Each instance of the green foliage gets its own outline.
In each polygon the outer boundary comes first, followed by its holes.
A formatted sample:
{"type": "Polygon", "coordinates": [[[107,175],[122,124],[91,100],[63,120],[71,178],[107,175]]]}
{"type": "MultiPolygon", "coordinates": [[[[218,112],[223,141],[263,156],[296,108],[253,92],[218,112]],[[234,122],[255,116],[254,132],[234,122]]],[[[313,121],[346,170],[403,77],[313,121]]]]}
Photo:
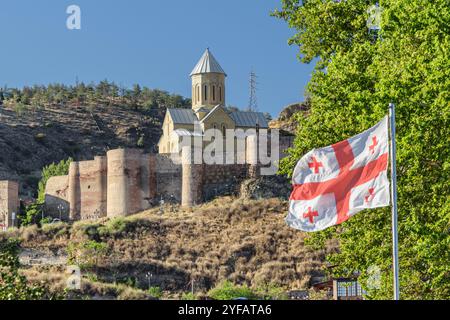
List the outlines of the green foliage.
{"type": "Polygon", "coordinates": [[[37,201],[21,209],[19,216],[21,226],[27,226],[32,224],[36,224],[40,223],[41,225],[52,222],[52,220],[49,216],[42,219],[43,208],[45,200],[45,189],[47,181],[54,176],[68,175],[70,163],[73,161],[71,157],[69,159],[60,161],[59,163],[54,163],[48,166],[44,167],[41,173],[41,178],[38,184],[38,194],[37,201]]]}
{"type": "Polygon", "coordinates": [[[155,298],[159,298],[158,299],[162,297],[162,291],[160,287],[157,286],[153,286],[149,288],[147,292],[148,292],[149,295],[155,298]]]}
{"type": "Polygon", "coordinates": [[[44,203],[45,199],[45,187],[48,179],[54,176],[60,176],[69,174],[69,169],[70,163],[74,160],[70,157],[69,159],[60,161],[59,163],[53,163],[48,166],[44,167],[41,174],[41,179],[38,185],[38,196],[37,203],[44,203]]]}
{"type": "Polygon", "coordinates": [[[288,296],[285,289],[274,284],[269,283],[271,284],[266,284],[258,286],[258,288],[256,288],[255,293],[260,297],[265,300],[287,300],[288,296]]]}
{"type": "Polygon", "coordinates": [[[25,208],[19,217],[21,226],[27,226],[38,223],[42,216],[43,204],[34,203],[25,207],[25,208]]]}
{"type": "Polygon", "coordinates": [[[67,249],[69,260],[68,258],[69,263],[77,265],[83,269],[89,269],[98,266],[99,262],[106,257],[109,251],[109,247],[106,243],[98,242],[91,240],[79,242],[72,242],[68,244],[67,249]]]}
{"type": "Polygon", "coordinates": [[[9,240],[0,240],[0,300],[35,300],[44,298],[45,294],[45,290],[41,287],[28,284],[27,279],[18,272],[20,265],[18,255],[19,243],[15,240],[7,239],[9,240]]]}
{"type": "Polygon", "coordinates": [[[220,283],[214,288],[209,291],[208,294],[211,298],[218,300],[230,300],[243,297],[249,299],[257,299],[258,297],[252,290],[252,289],[245,285],[235,285],[230,281],[227,280],[220,283]]]}
{"type": "Polygon", "coordinates": [[[191,292],[185,292],[187,293],[183,293],[181,297],[181,300],[197,300],[197,299],[196,295],[191,292]]]}
{"type": "Polygon", "coordinates": [[[144,135],[141,135],[138,140],[137,143],[137,147],[142,148],[144,147],[145,140],[144,135]]]}
{"type": "Polygon", "coordinates": [[[116,236],[120,235],[127,230],[128,225],[128,221],[121,217],[117,217],[110,220],[104,225],[103,225],[98,228],[98,232],[100,236],[116,236]]]}
{"type": "Polygon", "coordinates": [[[27,110],[27,106],[23,103],[21,102],[17,102],[13,104],[13,109],[15,113],[20,116],[27,110]]]}
{"type": "Polygon", "coordinates": [[[170,94],[165,91],[143,87],[142,88],[136,83],[132,88],[119,87],[116,83],[105,80],[96,84],[92,84],[78,83],[74,86],[68,86],[61,84],[51,84],[47,86],[41,86],[25,87],[21,89],[7,88],[0,90],[0,100],[7,106],[12,107],[19,115],[26,111],[36,111],[47,106],[58,105],[74,105],[78,106],[83,105],[94,107],[98,105],[102,105],[116,107],[126,107],[138,110],[147,111],[153,109],[164,109],[168,107],[182,108],[191,105],[191,100],[175,94],[170,94]]]}
{"type": "Polygon", "coordinates": [[[43,233],[48,237],[68,236],[70,231],[70,228],[68,224],[63,222],[51,223],[42,223],[42,219],[41,221],[41,225],[42,224],[41,228],[43,233]]]}
{"type": "MultiPolygon", "coordinates": [[[[309,117],[298,116],[299,127],[294,147],[287,158],[282,161],[281,172],[290,174],[299,158],[311,149],[340,141],[371,127],[387,114],[389,101],[396,103],[397,119],[397,146],[400,277],[402,299],[447,299],[450,295],[450,239],[449,235],[450,207],[450,29],[450,8],[445,0],[428,1],[388,0],[380,1],[383,11],[380,38],[374,42],[369,36],[365,22],[368,17],[367,10],[372,1],[349,0],[340,2],[317,0],[304,1],[284,0],[282,9],[274,13],[288,22],[298,32],[289,42],[299,46],[301,59],[306,62],[317,59],[318,63],[308,87],[312,105],[309,117]]],[[[314,234],[308,242],[320,245],[333,236],[339,238],[340,252],[327,258],[336,267],[332,270],[335,276],[344,276],[361,271],[360,283],[368,289],[368,298],[387,299],[392,297],[392,273],[390,208],[383,208],[360,213],[342,225],[314,234]],[[371,290],[366,284],[371,276],[369,271],[375,265],[381,272],[381,288],[371,290]]]]}

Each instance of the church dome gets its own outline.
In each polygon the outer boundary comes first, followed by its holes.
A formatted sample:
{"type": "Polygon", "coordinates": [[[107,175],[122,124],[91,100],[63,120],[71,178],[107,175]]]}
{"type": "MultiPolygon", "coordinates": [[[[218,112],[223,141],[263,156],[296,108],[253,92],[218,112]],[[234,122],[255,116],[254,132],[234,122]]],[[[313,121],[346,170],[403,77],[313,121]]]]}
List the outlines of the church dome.
{"type": "Polygon", "coordinates": [[[226,75],[225,71],[222,68],[218,62],[212,54],[208,48],[204,53],[195,67],[192,71],[190,75],[191,76],[198,74],[213,73],[218,73],[226,75]]]}

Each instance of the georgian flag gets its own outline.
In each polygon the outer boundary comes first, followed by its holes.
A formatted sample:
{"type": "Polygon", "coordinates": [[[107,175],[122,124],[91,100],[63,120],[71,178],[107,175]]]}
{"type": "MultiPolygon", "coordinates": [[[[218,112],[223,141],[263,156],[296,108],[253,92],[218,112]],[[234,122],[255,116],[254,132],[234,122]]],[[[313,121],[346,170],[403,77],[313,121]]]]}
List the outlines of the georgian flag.
{"type": "Polygon", "coordinates": [[[381,122],[364,132],[334,145],[318,149],[314,149],[301,158],[293,171],[293,191],[290,197],[289,212],[286,221],[289,226],[304,231],[312,232],[322,230],[334,225],[341,224],[355,214],[365,209],[389,206],[390,202],[389,183],[387,176],[387,171],[389,154],[388,141],[388,117],[385,117],[381,122]]]}

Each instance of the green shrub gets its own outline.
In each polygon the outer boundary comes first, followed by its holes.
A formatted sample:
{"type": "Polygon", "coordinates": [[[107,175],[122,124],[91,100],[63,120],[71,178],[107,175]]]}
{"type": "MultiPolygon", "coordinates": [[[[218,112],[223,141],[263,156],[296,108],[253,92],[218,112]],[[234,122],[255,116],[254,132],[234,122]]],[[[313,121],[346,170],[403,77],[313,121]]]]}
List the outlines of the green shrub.
{"type": "Polygon", "coordinates": [[[255,289],[256,292],[262,299],[267,300],[288,300],[289,298],[287,294],[285,289],[274,284],[264,284],[255,289]]]}
{"type": "Polygon", "coordinates": [[[108,221],[105,225],[98,227],[98,231],[101,236],[115,236],[120,235],[126,231],[128,226],[128,221],[121,217],[117,217],[108,221]]]}
{"type": "Polygon", "coordinates": [[[21,226],[29,226],[29,225],[37,223],[37,221],[38,217],[42,215],[42,205],[36,204],[32,204],[25,207],[24,212],[19,215],[20,223],[21,226]]]}
{"type": "Polygon", "coordinates": [[[20,116],[27,110],[27,106],[24,104],[20,102],[18,102],[14,104],[13,107],[14,112],[19,116],[20,116]]]}
{"type": "Polygon", "coordinates": [[[241,297],[249,299],[257,299],[258,297],[252,290],[252,289],[245,285],[234,285],[231,281],[225,280],[217,285],[217,286],[209,291],[208,294],[211,298],[218,300],[230,300],[241,297]]]}
{"type": "Polygon", "coordinates": [[[181,297],[181,300],[197,300],[197,299],[196,295],[191,292],[185,292],[187,293],[183,293],[181,297]]]}
{"type": "Polygon", "coordinates": [[[137,142],[137,147],[142,148],[144,147],[145,139],[144,140],[144,135],[141,135],[137,142]]]}
{"type": "Polygon", "coordinates": [[[42,219],[40,219],[40,222],[41,226],[47,225],[52,223],[53,219],[50,217],[45,217],[42,219]]]}
{"type": "Polygon", "coordinates": [[[63,235],[68,234],[69,229],[67,224],[63,222],[60,222],[56,223],[52,223],[42,224],[42,230],[46,236],[50,237],[59,236],[63,235]]]}
{"type": "Polygon", "coordinates": [[[67,247],[68,258],[69,263],[77,265],[83,269],[88,269],[97,266],[100,260],[106,257],[109,249],[107,243],[98,242],[91,240],[80,242],[71,242],[67,247]]]}
{"type": "Polygon", "coordinates": [[[153,297],[158,299],[162,297],[162,292],[161,288],[157,286],[153,286],[148,289],[148,294],[153,297]]]}
{"type": "Polygon", "coordinates": [[[19,247],[19,242],[16,240],[7,239],[9,240],[0,240],[0,300],[21,300],[42,299],[46,295],[44,288],[34,285],[30,285],[25,277],[19,273],[19,267],[20,265],[18,257],[19,247]]]}

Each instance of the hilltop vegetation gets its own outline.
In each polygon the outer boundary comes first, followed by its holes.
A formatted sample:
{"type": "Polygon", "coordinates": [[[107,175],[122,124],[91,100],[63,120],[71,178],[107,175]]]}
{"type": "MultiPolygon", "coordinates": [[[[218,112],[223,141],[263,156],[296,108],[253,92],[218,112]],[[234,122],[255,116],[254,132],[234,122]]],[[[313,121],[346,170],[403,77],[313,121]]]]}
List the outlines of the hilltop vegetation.
{"type": "Polygon", "coordinates": [[[222,198],[190,210],[167,206],[162,216],[157,208],[130,217],[107,220],[78,222],[72,225],[65,224],[45,225],[41,228],[34,226],[8,232],[5,237],[20,239],[23,251],[34,252],[31,256],[47,255],[47,264],[39,264],[32,266],[23,257],[22,261],[26,266],[23,271],[29,280],[43,282],[54,294],[62,292],[67,283],[66,266],[74,264],[81,267],[83,278],[81,290],[72,292],[73,297],[108,298],[148,298],[150,289],[154,294],[160,291],[162,297],[181,297],[191,290],[191,281],[194,280],[195,295],[215,295],[222,297],[236,292],[264,296],[264,294],[282,296],[288,289],[309,289],[311,277],[322,277],[325,273],[324,255],[336,251],[336,242],[330,241],[324,250],[317,250],[304,246],[304,234],[286,226],[284,220],[287,203],[279,199],[253,200],[222,198]],[[66,258],[66,263],[51,265],[52,260],[57,260],[57,256],[66,258]],[[152,275],[150,280],[145,276],[152,275]]]}
{"type": "MultiPolygon", "coordinates": [[[[396,105],[399,229],[399,251],[401,299],[448,299],[450,295],[450,183],[450,150],[449,146],[450,128],[450,31],[450,8],[447,0],[428,1],[387,0],[380,2],[382,8],[381,31],[369,31],[367,27],[369,1],[356,0],[340,1],[313,0],[309,1],[282,0],[282,9],[274,13],[297,31],[289,43],[299,46],[299,57],[304,62],[318,61],[307,90],[311,96],[311,108],[308,117],[297,118],[298,126],[296,141],[289,158],[283,159],[282,172],[291,174],[298,159],[311,149],[336,143],[370,128],[388,114],[388,104],[393,101],[396,105]]],[[[369,297],[389,300],[392,296],[392,265],[390,208],[382,208],[358,214],[343,225],[315,234],[311,241],[316,244],[328,238],[339,238],[340,252],[329,256],[328,260],[337,267],[333,269],[335,276],[347,276],[360,271],[362,283],[373,276],[370,270],[380,270],[380,287],[370,289],[369,297]]]]}
{"type": "Polygon", "coordinates": [[[0,147],[2,151],[0,158],[0,179],[9,179],[21,181],[21,195],[35,197],[41,170],[44,166],[70,158],[77,160],[87,160],[104,153],[108,150],[120,147],[144,148],[152,152],[161,134],[161,123],[164,116],[166,107],[190,107],[190,100],[159,90],[153,90],[136,85],[131,89],[122,88],[113,83],[102,81],[98,85],[81,83],[74,86],[57,85],[26,87],[22,89],[12,89],[4,88],[0,90],[0,147]]]}
{"type": "Polygon", "coordinates": [[[145,111],[163,109],[170,107],[180,108],[191,105],[190,99],[186,99],[179,95],[169,93],[165,91],[146,87],[142,87],[137,83],[130,89],[105,80],[97,84],[92,83],[88,84],[81,83],[71,86],[60,84],[51,84],[47,86],[40,86],[36,85],[31,87],[26,86],[21,89],[4,87],[0,89],[0,105],[4,105],[12,108],[19,113],[26,111],[34,111],[48,107],[58,105],[67,107],[70,106],[96,106],[101,105],[113,107],[118,106],[136,110],[141,110],[145,111]]]}

